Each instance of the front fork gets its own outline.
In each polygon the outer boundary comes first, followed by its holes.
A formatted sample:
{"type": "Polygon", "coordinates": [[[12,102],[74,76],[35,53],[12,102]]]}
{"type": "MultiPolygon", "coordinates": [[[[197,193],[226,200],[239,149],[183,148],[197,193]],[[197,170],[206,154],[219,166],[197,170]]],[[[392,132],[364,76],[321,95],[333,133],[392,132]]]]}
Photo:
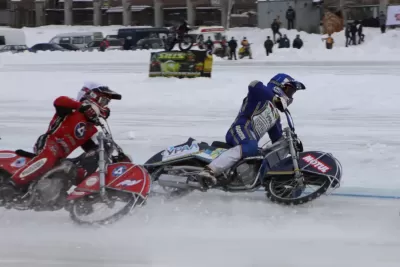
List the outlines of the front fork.
{"type": "Polygon", "coordinates": [[[103,132],[99,132],[98,136],[99,146],[99,159],[98,163],[99,167],[99,178],[100,196],[102,200],[106,203],[109,203],[110,201],[107,196],[105,184],[106,168],[105,154],[104,139],[104,134],[103,132]]]}
{"type": "Polygon", "coordinates": [[[292,133],[291,135],[290,129],[286,129],[286,133],[289,146],[289,149],[291,156],[294,169],[294,173],[296,181],[298,182],[300,186],[303,186],[304,182],[304,178],[299,168],[298,160],[298,156],[296,151],[294,147],[292,133]]]}

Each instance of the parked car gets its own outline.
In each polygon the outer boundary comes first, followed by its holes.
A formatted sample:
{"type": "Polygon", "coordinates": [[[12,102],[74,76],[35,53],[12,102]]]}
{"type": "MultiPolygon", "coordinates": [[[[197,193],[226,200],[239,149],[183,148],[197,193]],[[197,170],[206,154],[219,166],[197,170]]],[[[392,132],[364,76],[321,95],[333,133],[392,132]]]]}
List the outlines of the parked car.
{"type": "Polygon", "coordinates": [[[72,51],[77,51],[81,50],[80,48],[72,44],[62,43],[58,44],[58,45],[67,50],[72,51]]]}
{"type": "Polygon", "coordinates": [[[5,45],[0,48],[0,53],[6,52],[19,53],[28,51],[30,49],[25,45],[5,45]]]}
{"type": "Polygon", "coordinates": [[[38,43],[40,44],[36,44],[29,49],[29,51],[33,52],[42,51],[69,51],[62,47],[57,44],[51,43],[38,43]]]}
{"type": "MultiPolygon", "coordinates": [[[[109,45],[110,46],[106,49],[107,51],[112,50],[121,50],[122,48],[122,42],[118,39],[108,39],[109,45]]],[[[82,50],[85,51],[89,51],[89,52],[100,49],[100,45],[102,41],[103,40],[96,40],[91,42],[82,50]]]]}
{"type": "Polygon", "coordinates": [[[107,40],[112,39],[118,39],[118,35],[106,35],[106,37],[105,37],[107,40]]]}
{"type": "Polygon", "coordinates": [[[85,47],[86,45],[95,40],[102,40],[103,36],[102,32],[75,32],[73,33],[67,33],[59,34],[54,37],[50,40],[50,43],[61,44],[71,44],[76,46],[80,48],[81,49],[85,47]]]}
{"type": "Polygon", "coordinates": [[[133,49],[135,50],[138,49],[163,49],[164,45],[162,39],[158,38],[146,38],[138,41],[136,45],[133,49]]]}

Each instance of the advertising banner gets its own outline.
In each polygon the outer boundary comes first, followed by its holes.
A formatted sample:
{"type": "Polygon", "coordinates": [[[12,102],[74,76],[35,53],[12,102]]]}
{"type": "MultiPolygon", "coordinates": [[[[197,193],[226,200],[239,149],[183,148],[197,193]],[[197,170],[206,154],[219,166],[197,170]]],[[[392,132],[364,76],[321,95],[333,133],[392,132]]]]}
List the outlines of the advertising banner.
{"type": "Polygon", "coordinates": [[[394,5],[392,6],[388,6],[387,13],[387,18],[386,25],[390,26],[393,25],[400,25],[400,5],[394,5]]]}
{"type": "Polygon", "coordinates": [[[152,52],[151,56],[149,73],[149,77],[174,77],[183,78],[206,77],[211,77],[213,59],[212,55],[210,55],[205,51],[163,51],[161,52],[152,52]]]}

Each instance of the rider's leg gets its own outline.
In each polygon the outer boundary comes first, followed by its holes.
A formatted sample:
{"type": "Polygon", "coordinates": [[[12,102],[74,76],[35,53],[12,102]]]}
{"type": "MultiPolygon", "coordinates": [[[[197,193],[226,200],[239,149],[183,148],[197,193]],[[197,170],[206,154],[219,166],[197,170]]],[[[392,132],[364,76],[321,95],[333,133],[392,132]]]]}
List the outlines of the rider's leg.
{"type": "Polygon", "coordinates": [[[243,157],[248,157],[257,155],[258,149],[258,142],[253,133],[250,127],[246,127],[242,125],[238,125],[231,127],[226,136],[227,143],[234,146],[223,153],[218,157],[211,162],[203,171],[199,173],[199,176],[210,181],[214,185],[217,181],[216,177],[217,177],[232,166],[243,157]]]}
{"type": "Polygon", "coordinates": [[[54,167],[54,166],[62,156],[63,152],[56,142],[47,139],[39,151],[37,151],[38,154],[23,167],[16,172],[11,178],[11,182],[17,187],[22,187],[29,184],[32,181],[42,175],[49,170],[54,167]]]}

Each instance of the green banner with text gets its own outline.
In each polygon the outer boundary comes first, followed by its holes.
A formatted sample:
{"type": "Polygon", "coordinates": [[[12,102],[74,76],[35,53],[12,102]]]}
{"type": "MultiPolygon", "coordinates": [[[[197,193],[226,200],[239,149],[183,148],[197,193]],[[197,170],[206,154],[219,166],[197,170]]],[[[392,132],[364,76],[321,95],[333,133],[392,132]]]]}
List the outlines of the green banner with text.
{"type": "Polygon", "coordinates": [[[213,59],[212,55],[210,55],[205,51],[195,51],[174,51],[152,52],[151,55],[149,74],[149,77],[174,77],[183,78],[206,77],[211,77],[213,59]]]}

